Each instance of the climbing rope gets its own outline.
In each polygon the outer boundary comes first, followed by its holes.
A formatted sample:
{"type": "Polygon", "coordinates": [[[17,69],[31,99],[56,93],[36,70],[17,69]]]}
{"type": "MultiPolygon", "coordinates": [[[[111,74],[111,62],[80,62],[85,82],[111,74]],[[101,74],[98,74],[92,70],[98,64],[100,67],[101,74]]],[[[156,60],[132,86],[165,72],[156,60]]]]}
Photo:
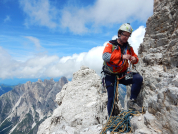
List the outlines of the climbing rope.
{"type": "Polygon", "coordinates": [[[120,78],[119,79],[116,75],[116,79],[114,87],[114,95],[112,107],[111,114],[110,112],[109,118],[104,127],[100,133],[101,134],[106,134],[108,131],[112,133],[109,134],[113,134],[118,133],[116,134],[125,133],[130,133],[132,131],[130,121],[133,116],[137,116],[143,113],[143,109],[142,107],[142,111],[123,110],[118,116],[112,116],[113,110],[114,110],[114,106],[115,102],[119,101],[118,100],[118,96],[117,98],[118,92],[118,88],[119,80],[125,77],[126,76],[124,76],[120,78]]]}
{"type": "Polygon", "coordinates": [[[117,133],[119,134],[122,133],[130,133],[132,129],[131,128],[130,121],[133,116],[137,116],[142,113],[138,111],[136,111],[125,110],[123,111],[117,116],[110,116],[110,117],[105,126],[102,130],[100,134],[105,134],[109,131],[112,133],[110,134],[115,133],[113,134],[117,133]]]}

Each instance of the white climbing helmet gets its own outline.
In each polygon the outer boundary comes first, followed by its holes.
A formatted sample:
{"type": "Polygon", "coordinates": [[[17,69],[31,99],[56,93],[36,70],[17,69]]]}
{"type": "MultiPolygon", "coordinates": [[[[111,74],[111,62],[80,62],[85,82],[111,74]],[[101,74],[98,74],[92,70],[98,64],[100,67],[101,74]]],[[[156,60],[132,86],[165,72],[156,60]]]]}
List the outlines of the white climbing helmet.
{"type": "Polygon", "coordinates": [[[130,24],[131,23],[124,23],[126,24],[122,24],[118,31],[122,30],[123,31],[129,32],[131,34],[133,30],[130,24]]]}

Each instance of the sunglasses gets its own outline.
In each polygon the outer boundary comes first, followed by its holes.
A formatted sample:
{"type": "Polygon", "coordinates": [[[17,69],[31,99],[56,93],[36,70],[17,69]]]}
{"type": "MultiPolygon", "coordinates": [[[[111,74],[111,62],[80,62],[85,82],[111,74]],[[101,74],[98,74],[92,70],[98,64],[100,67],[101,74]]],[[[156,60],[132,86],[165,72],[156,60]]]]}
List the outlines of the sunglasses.
{"type": "Polygon", "coordinates": [[[121,35],[122,35],[129,38],[130,36],[131,35],[126,35],[122,33],[121,35]]]}

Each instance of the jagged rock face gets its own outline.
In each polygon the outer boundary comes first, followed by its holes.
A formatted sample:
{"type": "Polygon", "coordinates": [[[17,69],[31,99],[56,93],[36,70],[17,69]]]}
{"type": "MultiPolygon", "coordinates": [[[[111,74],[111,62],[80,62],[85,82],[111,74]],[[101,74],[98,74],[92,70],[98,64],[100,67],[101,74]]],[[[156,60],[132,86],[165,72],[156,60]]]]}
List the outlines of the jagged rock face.
{"type": "MultiPolygon", "coordinates": [[[[144,124],[151,130],[155,130],[154,133],[165,134],[178,134],[178,9],[178,0],[155,0],[154,14],[148,19],[147,24],[146,31],[143,43],[139,46],[139,57],[140,61],[137,67],[138,71],[143,75],[144,81],[141,92],[138,98],[138,102],[143,104],[147,110],[147,114],[144,117],[144,124]],[[150,114],[152,116],[146,116],[150,114]]],[[[149,134],[149,130],[147,133],[149,134]]]]}
{"type": "Polygon", "coordinates": [[[63,87],[67,82],[68,84],[68,79],[67,81],[66,77],[61,77],[60,81],[59,79],[59,84],[63,87]]]}
{"type": "Polygon", "coordinates": [[[39,128],[38,134],[60,133],[61,134],[96,134],[100,132],[102,128],[102,124],[106,121],[107,117],[107,108],[106,110],[107,102],[107,94],[105,93],[100,93],[101,89],[101,82],[100,78],[95,72],[95,71],[83,66],[80,70],[73,74],[73,77],[72,81],[65,85],[62,89],[56,96],[56,102],[58,103],[59,107],[54,111],[53,115],[42,123],[39,128]]]}
{"type": "Polygon", "coordinates": [[[57,107],[56,103],[54,102],[56,94],[61,90],[63,85],[67,82],[67,79],[64,77],[57,82],[56,83],[53,79],[49,80],[44,80],[44,82],[42,82],[39,78],[38,82],[30,82],[30,81],[24,84],[16,86],[15,88],[7,93],[0,96],[0,130],[4,130],[0,132],[0,133],[5,134],[10,133],[14,134],[19,133],[23,133],[25,134],[30,132],[35,134],[37,132],[38,128],[38,127],[42,121],[52,114],[53,110],[57,107]]]}

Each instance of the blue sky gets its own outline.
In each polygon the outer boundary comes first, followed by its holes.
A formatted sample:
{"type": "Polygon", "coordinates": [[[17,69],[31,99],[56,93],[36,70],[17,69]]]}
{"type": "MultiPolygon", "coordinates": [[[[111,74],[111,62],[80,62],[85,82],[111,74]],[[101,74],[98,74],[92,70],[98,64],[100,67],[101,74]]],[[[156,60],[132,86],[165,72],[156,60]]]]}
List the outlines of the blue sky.
{"type": "Polygon", "coordinates": [[[57,78],[64,76],[71,79],[73,73],[80,69],[80,66],[84,65],[93,69],[99,74],[101,70],[102,62],[101,56],[105,43],[113,38],[117,35],[117,31],[122,23],[130,22],[134,30],[132,37],[128,40],[137,52],[138,47],[142,41],[145,33],[146,21],[153,13],[153,0],[109,0],[92,0],[88,1],[80,0],[8,0],[1,0],[0,3],[0,62],[1,65],[0,70],[0,82],[11,79],[18,79],[57,78]]]}

